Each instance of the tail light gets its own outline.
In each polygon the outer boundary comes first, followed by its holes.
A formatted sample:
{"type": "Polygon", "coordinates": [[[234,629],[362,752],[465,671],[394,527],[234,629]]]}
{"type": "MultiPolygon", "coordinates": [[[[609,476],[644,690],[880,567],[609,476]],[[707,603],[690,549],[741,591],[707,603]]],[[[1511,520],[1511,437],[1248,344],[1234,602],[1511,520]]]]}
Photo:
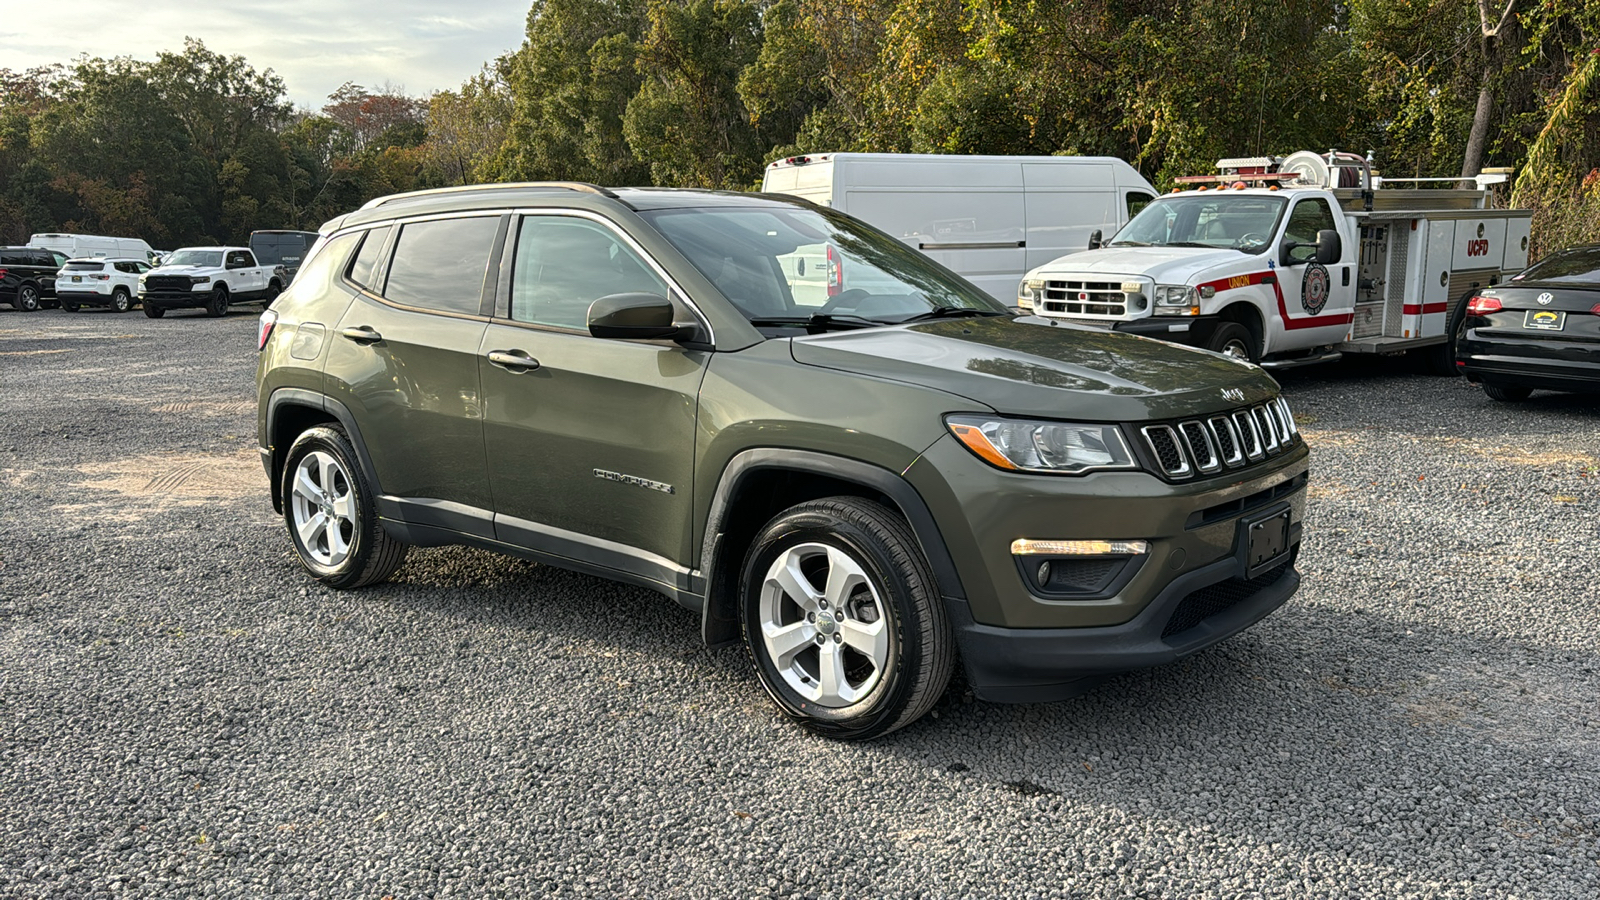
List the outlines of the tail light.
{"type": "Polygon", "coordinates": [[[104,273],[90,275],[90,278],[94,280],[105,281],[109,280],[110,276],[104,273]]]}
{"type": "Polygon", "coordinates": [[[1590,312],[1595,315],[1600,316],[1600,303],[1598,303],[1591,308],[1590,312]]]}
{"type": "Polygon", "coordinates": [[[826,247],[827,296],[831,297],[836,296],[842,291],[842,259],[837,255],[834,248],[831,244],[826,247]]]}
{"type": "Polygon", "coordinates": [[[263,350],[270,337],[278,319],[278,313],[268,310],[261,314],[258,326],[258,351],[263,350]]]}
{"type": "Polygon", "coordinates": [[[1502,310],[1502,302],[1496,297],[1473,296],[1468,302],[1466,314],[1474,316],[1483,316],[1502,310]]]}
{"type": "Polygon", "coordinates": [[[0,278],[4,278],[7,274],[8,270],[4,268],[0,268],[0,278]]]}

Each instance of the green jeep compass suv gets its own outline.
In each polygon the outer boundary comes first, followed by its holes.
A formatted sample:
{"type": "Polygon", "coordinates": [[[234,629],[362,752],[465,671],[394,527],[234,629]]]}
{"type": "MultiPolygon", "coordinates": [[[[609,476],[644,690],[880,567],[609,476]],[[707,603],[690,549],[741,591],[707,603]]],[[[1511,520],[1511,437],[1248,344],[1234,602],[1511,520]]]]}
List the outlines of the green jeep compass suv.
{"type": "Polygon", "coordinates": [[[1274,381],[1253,366],[1219,355],[1117,333],[1018,316],[900,241],[847,216],[789,197],[549,183],[480,186],[385,197],[330,222],[292,285],[262,317],[258,379],[261,455],[298,556],[315,579],[345,589],[390,577],[411,545],[470,544],[651,588],[700,614],[709,646],[744,641],[763,686],[787,715],[836,738],[869,738],[913,722],[933,706],[958,663],[978,697],[1005,702],[1069,698],[1107,673],[1170,662],[1247,628],[1294,593],[1309,455],[1274,381]]]}

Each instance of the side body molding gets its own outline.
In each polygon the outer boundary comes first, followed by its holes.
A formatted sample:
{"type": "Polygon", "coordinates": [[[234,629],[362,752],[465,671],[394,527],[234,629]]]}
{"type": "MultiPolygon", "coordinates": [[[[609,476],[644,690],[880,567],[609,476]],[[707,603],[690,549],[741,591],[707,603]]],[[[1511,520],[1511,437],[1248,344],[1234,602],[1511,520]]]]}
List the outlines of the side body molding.
{"type": "Polygon", "coordinates": [[[965,597],[956,568],[933,516],[917,491],[896,473],[873,464],[813,451],[775,448],[757,448],[738,453],[724,469],[710,507],[702,543],[701,568],[706,592],[702,625],[704,640],[709,647],[725,646],[741,639],[738,618],[738,569],[743,559],[727,559],[725,526],[732,505],[746,477],[767,469],[821,475],[858,485],[886,496],[907,519],[933,572],[939,592],[947,600],[965,601],[965,597]]]}

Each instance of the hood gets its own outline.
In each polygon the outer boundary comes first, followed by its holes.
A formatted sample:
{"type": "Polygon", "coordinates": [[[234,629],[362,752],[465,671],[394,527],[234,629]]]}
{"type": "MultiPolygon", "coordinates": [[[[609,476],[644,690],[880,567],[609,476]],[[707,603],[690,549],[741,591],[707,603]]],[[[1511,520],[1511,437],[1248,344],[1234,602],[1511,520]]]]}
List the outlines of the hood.
{"type": "Polygon", "coordinates": [[[1029,278],[1047,278],[1057,274],[1097,274],[1128,277],[1149,277],[1159,284],[1195,284],[1202,280],[1201,274],[1215,268],[1225,266],[1232,270],[1247,271],[1266,266],[1265,257],[1258,258],[1240,251],[1227,249],[1176,247],[1120,247],[1081,252],[1057,259],[1028,273],[1029,278]]]}
{"type": "Polygon", "coordinates": [[[1200,415],[1260,402],[1277,394],[1278,384],[1261,369],[1220,355],[1143,337],[1033,317],[998,317],[941,320],[796,338],[791,343],[793,358],[800,363],[928,387],[975,401],[1004,414],[1102,422],[1132,422],[1200,415]],[[1244,400],[1225,399],[1222,388],[1242,390],[1244,400]]]}

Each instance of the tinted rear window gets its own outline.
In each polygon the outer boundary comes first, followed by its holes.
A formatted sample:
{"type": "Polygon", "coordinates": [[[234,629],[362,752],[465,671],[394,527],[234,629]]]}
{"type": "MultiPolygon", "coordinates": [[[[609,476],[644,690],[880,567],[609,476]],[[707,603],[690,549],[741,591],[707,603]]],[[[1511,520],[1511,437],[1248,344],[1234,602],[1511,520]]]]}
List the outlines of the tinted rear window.
{"type": "Polygon", "coordinates": [[[64,268],[69,271],[99,271],[103,269],[104,263],[89,261],[71,261],[66,264],[64,268]]]}
{"type": "Polygon", "coordinates": [[[1600,282],[1600,246],[1562,252],[1547,257],[1513,278],[1514,281],[1552,281],[1600,282]]]}
{"type": "Polygon", "coordinates": [[[494,239],[500,223],[498,216],[438,220],[410,223],[401,227],[383,293],[386,298],[404,305],[457,313],[476,314],[480,312],[483,284],[494,239]]]}

